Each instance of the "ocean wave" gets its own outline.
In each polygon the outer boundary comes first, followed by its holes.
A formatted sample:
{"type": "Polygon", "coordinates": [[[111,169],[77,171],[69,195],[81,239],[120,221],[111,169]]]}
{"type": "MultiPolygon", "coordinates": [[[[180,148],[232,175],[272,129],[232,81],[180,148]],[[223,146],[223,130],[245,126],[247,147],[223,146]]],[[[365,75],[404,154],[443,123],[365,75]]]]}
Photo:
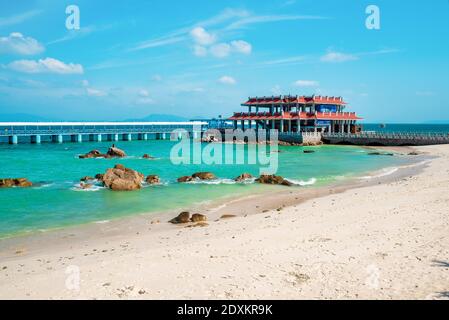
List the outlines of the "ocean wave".
{"type": "Polygon", "coordinates": [[[72,191],[83,192],[93,192],[98,191],[105,188],[104,186],[94,185],[88,188],[83,188],[80,183],[76,183],[71,189],[72,191]]]}
{"type": "Polygon", "coordinates": [[[373,175],[363,176],[359,178],[361,179],[369,179],[378,178],[390,175],[398,171],[400,169],[397,167],[393,167],[391,168],[385,168],[381,170],[374,172],[374,174],[373,175]]]}
{"type": "Polygon", "coordinates": [[[203,184],[210,185],[229,184],[235,184],[239,183],[232,179],[223,178],[220,178],[211,180],[206,180],[194,179],[196,180],[186,182],[186,184],[203,184]]]}
{"type": "Polygon", "coordinates": [[[294,185],[301,186],[305,186],[314,185],[317,181],[317,179],[315,178],[310,178],[310,179],[306,181],[293,179],[287,178],[284,179],[286,180],[294,185]]]}

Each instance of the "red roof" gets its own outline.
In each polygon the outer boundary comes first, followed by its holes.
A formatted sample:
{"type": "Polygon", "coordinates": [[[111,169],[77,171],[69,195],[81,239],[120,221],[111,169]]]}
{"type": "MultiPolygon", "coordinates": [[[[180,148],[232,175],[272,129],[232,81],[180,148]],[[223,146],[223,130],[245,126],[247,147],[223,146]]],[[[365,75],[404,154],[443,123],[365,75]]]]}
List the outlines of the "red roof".
{"type": "Polygon", "coordinates": [[[342,97],[317,96],[273,96],[271,97],[250,97],[246,102],[241,105],[246,106],[251,106],[279,104],[290,104],[294,103],[305,104],[313,104],[311,103],[320,104],[327,104],[346,105],[346,102],[344,102],[342,97]]]}
{"type": "Polygon", "coordinates": [[[280,113],[258,112],[260,113],[236,113],[228,120],[281,120],[279,119],[289,120],[300,119],[305,120],[309,119],[328,120],[361,120],[362,118],[358,117],[355,112],[341,112],[337,113],[325,112],[310,113],[302,112],[284,112],[283,115],[280,113]]]}

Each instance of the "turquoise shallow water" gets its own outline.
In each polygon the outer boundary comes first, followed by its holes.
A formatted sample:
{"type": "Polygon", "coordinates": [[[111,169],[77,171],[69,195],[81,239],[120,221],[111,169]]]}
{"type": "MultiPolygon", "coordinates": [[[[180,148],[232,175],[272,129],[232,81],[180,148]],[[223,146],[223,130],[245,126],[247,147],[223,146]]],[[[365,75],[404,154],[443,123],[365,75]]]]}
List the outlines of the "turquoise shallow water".
{"type": "MultiPolygon", "coordinates": [[[[184,208],[206,201],[216,200],[226,197],[262,192],[269,187],[252,183],[246,184],[235,184],[229,180],[244,172],[248,172],[254,175],[259,175],[259,165],[174,165],[170,160],[170,151],[175,141],[142,141],[120,142],[116,145],[125,150],[129,157],[122,159],[78,159],[78,155],[96,149],[105,152],[111,143],[105,142],[73,143],[32,145],[28,144],[14,145],[0,145],[0,178],[13,177],[25,177],[37,184],[37,187],[0,189],[0,237],[43,229],[53,228],[98,221],[141,213],[184,208]],[[156,174],[161,177],[163,184],[159,186],[146,186],[142,190],[130,192],[115,192],[102,188],[96,188],[92,191],[83,191],[76,187],[80,178],[87,175],[92,176],[105,171],[117,162],[146,174],[156,174]],[[211,171],[221,179],[208,184],[176,184],[176,178],[185,175],[189,175],[198,171],[211,171]],[[146,152],[158,159],[148,160],[140,158],[146,152]]],[[[304,155],[302,147],[280,147],[278,155],[279,167],[277,174],[306,186],[296,186],[301,188],[327,184],[336,180],[391,166],[398,166],[406,161],[404,157],[370,156],[364,148],[350,146],[323,146],[314,148],[316,153],[304,155]]]]}

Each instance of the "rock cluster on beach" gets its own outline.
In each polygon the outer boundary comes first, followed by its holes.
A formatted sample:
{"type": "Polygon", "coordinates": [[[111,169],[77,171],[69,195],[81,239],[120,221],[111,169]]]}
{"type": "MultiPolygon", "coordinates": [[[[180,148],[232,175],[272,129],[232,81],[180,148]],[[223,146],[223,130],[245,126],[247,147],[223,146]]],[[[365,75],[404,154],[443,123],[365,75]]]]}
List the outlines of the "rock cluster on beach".
{"type": "Polygon", "coordinates": [[[117,191],[129,191],[141,189],[144,176],[143,174],[131,169],[127,168],[120,164],[116,164],[113,168],[108,169],[102,178],[104,186],[112,190],[117,191]]]}
{"type": "Polygon", "coordinates": [[[156,175],[148,175],[145,180],[147,183],[152,185],[156,184],[160,184],[160,177],[156,175]]]}
{"type": "Polygon", "coordinates": [[[126,157],[126,153],[122,150],[114,146],[113,146],[108,149],[108,150],[106,154],[102,154],[99,150],[93,150],[85,154],[79,156],[80,159],[99,158],[121,158],[126,157]]]}
{"type": "Polygon", "coordinates": [[[246,180],[251,179],[254,177],[250,174],[248,173],[244,173],[240,175],[234,179],[234,181],[239,182],[245,181],[246,180]]]}
{"type": "Polygon", "coordinates": [[[198,172],[196,173],[195,173],[190,176],[184,176],[177,179],[177,181],[181,183],[193,181],[197,179],[200,180],[212,180],[216,179],[216,177],[213,173],[209,172],[198,172]]]}
{"type": "Polygon", "coordinates": [[[286,186],[292,186],[293,184],[287,180],[280,176],[273,175],[269,175],[263,174],[257,180],[256,178],[256,182],[263,184],[281,185],[286,186]]]}
{"type": "Polygon", "coordinates": [[[33,185],[32,182],[31,182],[25,178],[2,178],[4,179],[0,179],[0,188],[17,187],[30,187],[33,185]]]}
{"type": "Polygon", "coordinates": [[[185,211],[183,212],[182,212],[176,217],[170,220],[169,222],[175,224],[183,224],[191,222],[203,222],[207,221],[207,217],[204,215],[196,213],[197,214],[190,215],[190,212],[185,211]]]}

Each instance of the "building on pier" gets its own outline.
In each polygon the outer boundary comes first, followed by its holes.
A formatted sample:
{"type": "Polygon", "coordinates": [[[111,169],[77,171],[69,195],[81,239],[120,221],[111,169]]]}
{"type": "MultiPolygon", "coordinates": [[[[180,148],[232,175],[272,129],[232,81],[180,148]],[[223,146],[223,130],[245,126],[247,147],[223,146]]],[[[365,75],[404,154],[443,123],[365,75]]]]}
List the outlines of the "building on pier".
{"type": "Polygon", "coordinates": [[[248,108],[248,112],[237,112],[228,120],[232,120],[235,128],[239,128],[239,121],[242,129],[252,128],[259,129],[275,129],[282,133],[301,133],[305,132],[338,133],[356,133],[361,131],[361,126],[357,125],[357,121],[362,119],[353,112],[345,112],[346,104],[342,97],[333,97],[313,95],[314,96],[297,96],[288,95],[284,96],[258,97],[251,97],[241,105],[248,108]]]}
{"type": "Polygon", "coordinates": [[[65,142],[108,141],[123,141],[157,139],[169,139],[173,131],[177,129],[182,129],[186,131],[194,138],[199,137],[206,127],[208,123],[204,122],[195,121],[193,122],[0,122],[0,142],[6,142],[11,144],[24,143],[33,143],[38,144],[42,142],[54,142],[61,143],[65,142]]]}

